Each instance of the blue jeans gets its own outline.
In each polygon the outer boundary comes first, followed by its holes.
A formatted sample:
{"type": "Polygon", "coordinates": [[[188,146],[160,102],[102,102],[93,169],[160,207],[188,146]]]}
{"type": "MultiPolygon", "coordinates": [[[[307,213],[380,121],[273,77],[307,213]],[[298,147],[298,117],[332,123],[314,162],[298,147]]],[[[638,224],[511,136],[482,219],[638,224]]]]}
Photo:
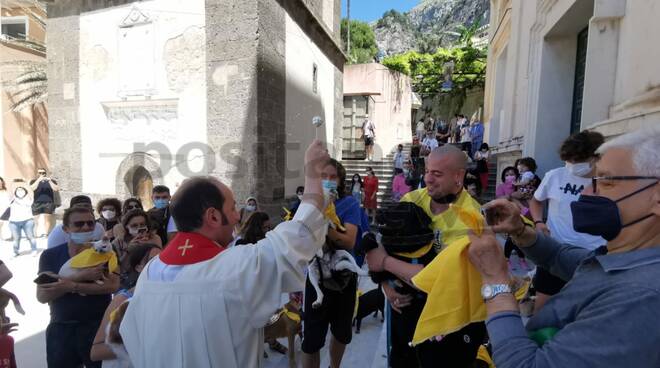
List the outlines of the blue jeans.
{"type": "Polygon", "coordinates": [[[14,253],[18,254],[22,237],[22,232],[24,232],[26,237],[31,244],[31,248],[34,252],[36,249],[36,242],[34,238],[34,219],[30,219],[23,221],[9,221],[9,227],[11,231],[14,243],[14,253]]]}

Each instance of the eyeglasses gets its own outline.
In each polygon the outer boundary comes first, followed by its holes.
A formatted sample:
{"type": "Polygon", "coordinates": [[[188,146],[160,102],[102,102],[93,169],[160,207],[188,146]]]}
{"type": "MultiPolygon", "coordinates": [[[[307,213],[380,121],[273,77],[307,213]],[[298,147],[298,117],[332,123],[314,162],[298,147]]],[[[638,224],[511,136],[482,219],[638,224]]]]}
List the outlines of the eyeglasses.
{"type": "Polygon", "coordinates": [[[76,221],[71,224],[76,228],[81,228],[86,225],[89,227],[94,227],[95,225],[95,221],[76,221]]]}
{"type": "Polygon", "coordinates": [[[660,177],[648,176],[604,176],[600,177],[592,177],[592,185],[593,193],[598,193],[597,188],[597,184],[599,180],[614,180],[618,181],[635,180],[647,180],[651,179],[660,180],[660,177]]]}

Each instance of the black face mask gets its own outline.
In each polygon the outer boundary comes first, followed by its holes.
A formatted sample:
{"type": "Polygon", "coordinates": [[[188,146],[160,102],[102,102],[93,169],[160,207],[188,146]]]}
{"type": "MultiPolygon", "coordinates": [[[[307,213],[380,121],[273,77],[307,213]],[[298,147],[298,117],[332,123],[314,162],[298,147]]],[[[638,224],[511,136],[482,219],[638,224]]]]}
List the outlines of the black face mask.
{"type": "Polygon", "coordinates": [[[646,190],[658,184],[658,181],[614,201],[608,198],[600,196],[589,196],[581,195],[576,202],[570,203],[573,220],[573,226],[575,231],[603,237],[605,240],[610,241],[616,238],[623,228],[633,225],[646,219],[652,216],[652,214],[646,215],[627,224],[622,224],[619,211],[616,203],[620,202],[646,190]]]}
{"type": "Polygon", "coordinates": [[[450,204],[456,201],[458,197],[456,194],[449,194],[442,197],[436,198],[432,197],[433,202],[437,203],[438,204],[450,204]]]}

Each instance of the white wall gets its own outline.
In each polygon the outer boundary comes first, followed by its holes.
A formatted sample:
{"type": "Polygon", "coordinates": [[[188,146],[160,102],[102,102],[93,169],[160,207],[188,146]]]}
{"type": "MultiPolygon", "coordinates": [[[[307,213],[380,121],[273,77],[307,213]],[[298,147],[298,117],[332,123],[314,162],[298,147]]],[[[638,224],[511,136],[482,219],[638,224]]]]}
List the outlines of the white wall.
{"type": "MultiPolygon", "coordinates": [[[[162,142],[173,155],[187,142],[207,142],[206,134],[205,31],[205,0],[156,0],[82,14],[80,18],[80,116],[81,124],[83,192],[112,194],[115,190],[115,181],[119,165],[126,155],[133,152],[136,143],[162,142]],[[175,99],[179,118],[169,120],[159,119],[149,121],[140,115],[123,122],[109,122],[103,105],[122,105],[120,80],[126,80],[125,76],[131,69],[121,65],[127,61],[119,58],[123,34],[118,26],[135,6],[152,19],[151,35],[145,34],[144,42],[136,44],[134,52],[142,56],[144,65],[137,65],[127,80],[145,78],[144,73],[153,72],[154,94],[150,100],[175,99]]],[[[184,177],[177,168],[164,173],[164,184],[172,187],[184,177]]],[[[197,170],[202,162],[198,159],[190,161],[190,170],[197,170]]],[[[127,99],[142,101],[146,100],[142,95],[127,99]]]]}
{"type": "Polygon", "coordinates": [[[312,124],[313,116],[321,116],[324,120],[324,125],[318,129],[318,138],[324,139],[331,153],[335,150],[332,144],[334,140],[335,108],[335,67],[330,61],[290,16],[286,13],[286,107],[285,111],[286,123],[286,141],[288,145],[298,145],[297,149],[288,148],[286,158],[285,196],[295,195],[295,188],[304,184],[303,166],[305,149],[315,137],[317,133],[312,124]],[[314,63],[318,68],[318,81],[317,92],[313,93],[312,79],[314,63]]]}

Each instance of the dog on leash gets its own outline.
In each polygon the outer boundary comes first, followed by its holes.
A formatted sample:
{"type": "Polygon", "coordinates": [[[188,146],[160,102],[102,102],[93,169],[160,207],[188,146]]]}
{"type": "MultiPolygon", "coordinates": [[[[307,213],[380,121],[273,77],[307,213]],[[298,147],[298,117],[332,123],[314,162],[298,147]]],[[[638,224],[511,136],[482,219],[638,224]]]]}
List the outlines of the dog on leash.
{"type": "Polygon", "coordinates": [[[378,287],[365,293],[359,297],[358,302],[357,312],[352,324],[356,327],[355,333],[358,334],[360,333],[362,319],[372,313],[375,318],[377,318],[379,310],[381,314],[381,322],[384,322],[384,310],[385,298],[383,292],[378,287]]]}
{"type": "MultiPolygon", "coordinates": [[[[277,338],[282,338],[286,337],[288,340],[288,348],[282,353],[288,353],[289,366],[292,368],[296,368],[295,357],[295,350],[294,345],[296,334],[302,339],[302,316],[300,310],[300,306],[294,302],[290,301],[274,315],[268,325],[264,327],[264,341],[270,344],[276,341],[277,338]]],[[[267,357],[266,353],[263,354],[267,357]]]]}

